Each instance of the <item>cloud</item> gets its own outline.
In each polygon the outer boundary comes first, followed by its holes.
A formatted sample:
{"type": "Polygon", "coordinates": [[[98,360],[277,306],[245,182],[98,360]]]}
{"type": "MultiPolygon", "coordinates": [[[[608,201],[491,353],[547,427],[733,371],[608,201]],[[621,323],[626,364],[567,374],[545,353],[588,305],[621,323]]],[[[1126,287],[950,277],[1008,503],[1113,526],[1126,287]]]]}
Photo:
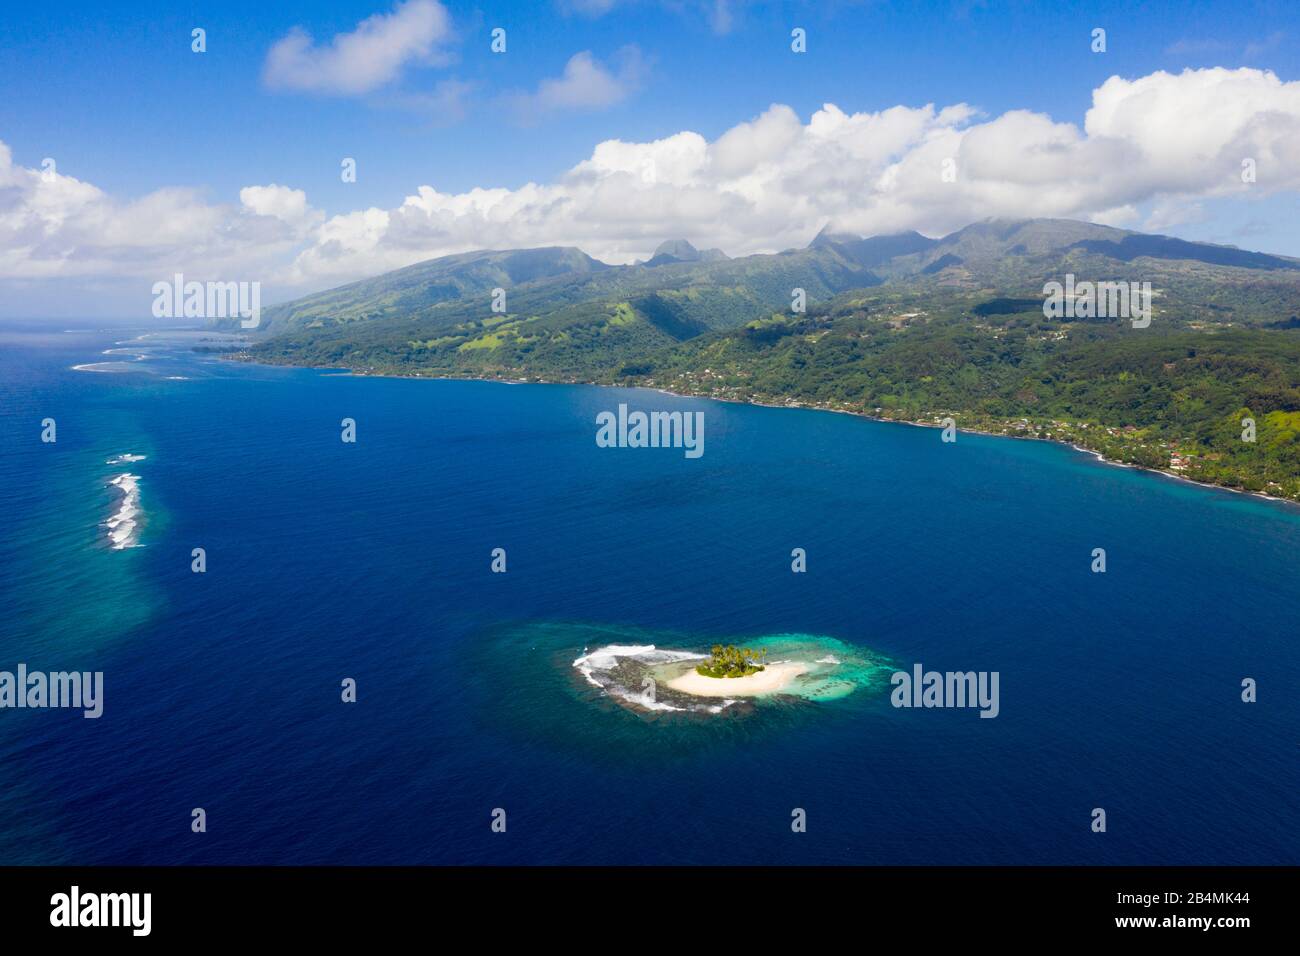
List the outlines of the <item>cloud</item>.
{"type": "Polygon", "coordinates": [[[1165,54],[1171,56],[1194,56],[1222,54],[1232,49],[1232,45],[1223,39],[1201,38],[1181,38],[1165,48],[1165,54]]]}
{"type": "Polygon", "coordinates": [[[1158,203],[1141,224],[1142,231],[1159,232],[1180,226],[1200,223],[1205,221],[1205,211],[1201,203],[1167,200],[1158,203]]]}
{"type": "Polygon", "coordinates": [[[1152,223],[1174,223],[1197,198],[1255,198],[1300,187],[1300,167],[1287,159],[1300,153],[1300,83],[1285,83],[1266,71],[1214,69],[1127,79],[1113,77],[1097,88],[1082,127],[1019,109],[989,119],[967,105],[890,108],[879,112],[849,114],[828,103],[805,122],[788,106],[776,105],[713,140],[687,130],[652,142],[605,141],[556,182],[449,194],[424,185],[393,210],[331,220],[329,255],[305,249],[293,266],[305,282],[344,265],[367,273],[469,248],[572,244],[612,262],[642,257],[663,238],[680,236],[739,255],[802,246],[823,224],[865,235],[915,229],[936,236],[986,217],[1072,217],[1135,227],[1142,223],[1139,207],[1155,203],[1152,223]],[[1243,158],[1255,159],[1259,181],[1248,186],[1239,177],[1243,158]],[[957,181],[942,179],[949,160],[957,181]]]}
{"type": "Polygon", "coordinates": [[[323,213],[310,207],[305,191],[272,184],[267,186],[251,186],[242,188],[239,193],[241,205],[254,215],[278,220],[296,229],[308,228],[324,219],[323,213]]]}
{"type": "Polygon", "coordinates": [[[634,44],[620,48],[611,60],[611,66],[604,65],[588,51],[579,52],[569,59],[559,77],[543,79],[534,93],[507,94],[506,101],[513,106],[521,120],[529,121],[541,114],[567,110],[594,110],[606,108],[624,100],[642,84],[647,70],[645,59],[634,44]]]}
{"type": "Polygon", "coordinates": [[[1285,32],[1275,31],[1266,36],[1243,43],[1217,38],[1182,38],[1165,48],[1165,55],[1192,58],[1213,56],[1218,58],[1239,57],[1244,61],[1256,60],[1261,56],[1272,51],[1282,44],[1286,37],[1285,32]]]}
{"type": "Polygon", "coordinates": [[[608,13],[618,4],[619,0],[557,0],[557,6],[564,15],[574,14],[593,18],[600,17],[608,13]]]}
{"type": "Polygon", "coordinates": [[[575,245],[606,261],[625,262],[647,255],[662,239],[680,237],[737,255],[802,246],[824,225],[865,235],[912,229],[936,236],[986,217],[1063,217],[1148,228],[1193,221],[1201,201],[1249,201],[1300,189],[1300,82],[1284,82],[1267,70],[1214,68],[1107,80],[1095,90],[1082,126],[1023,109],[985,117],[969,105],[894,107],[876,112],[848,113],[828,103],[805,120],[789,107],[777,104],[712,140],[688,130],[648,142],[606,141],[552,182],[450,193],[421,184],[395,208],[370,208],[324,217],[301,191],[277,184],[246,187],[235,204],[210,203],[195,190],[167,189],[122,202],[77,179],[17,166],[0,143],[0,278],[142,276],[156,279],[177,271],[262,280],[286,291],[309,291],[442,255],[479,248],[575,245]],[[1241,182],[1242,159],[1254,159],[1257,182],[1241,182]],[[944,181],[944,169],[956,170],[956,182],[944,181]]]}
{"type": "Polygon", "coordinates": [[[289,259],[313,240],[325,217],[307,204],[304,192],[276,185],[247,187],[241,191],[239,205],[209,203],[197,189],[163,188],[131,201],[117,200],[95,187],[63,173],[47,173],[13,164],[10,148],[0,142],[0,279],[91,279],[160,278],[175,270],[201,272],[207,277],[256,278],[263,262],[289,259]]]}
{"type": "MultiPolygon", "coordinates": [[[[746,5],[745,0],[661,0],[662,6],[677,13],[690,21],[704,20],[715,34],[722,35],[729,34],[736,24],[736,9],[746,5]]],[[[618,7],[630,6],[636,0],[556,0],[556,6],[563,15],[575,15],[592,19],[602,17],[618,7]]]]}
{"type": "Polygon", "coordinates": [[[1248,60],[1253,60],[1266,53],[1270,52],[1282,44],[1285,39],[1285,34],[1280,31],[1275,31],[1266,37],[1247,43],[1243,51],[1243,57],[1248,60]]]}
{"type": "Polygon", "coordinates": [[[389,14],[376,14],[360,22],[354,31],[336,35],[328,45],[317,45],[309,33],[297,26],[271,47],[263,68],[263,79],[266,86],[273,89],[343,95],[356,95],[371,92],[392,82],[409,62],[433,61],[439,44],[450,38],[451,22],[446,9],[435,0],[408,0],[400,3],[389,14]]]}
{"type": "Polygon", "coordinates": [[[728,0],[714,0],[706,5],[706,14],[714,32],[721,35],[729,33],[734,26],[735,18],[733,3],[728,0]]]}
{"type": "Polygon", "coordinates": [[[476,81],[467,81],[452,77],[437,81],[430,92],[402,92],[382,95],[372,101],[372,105],[420,114],[433,126],[448,126],[462,121],[469,113],[481,85],[476,81]]]}

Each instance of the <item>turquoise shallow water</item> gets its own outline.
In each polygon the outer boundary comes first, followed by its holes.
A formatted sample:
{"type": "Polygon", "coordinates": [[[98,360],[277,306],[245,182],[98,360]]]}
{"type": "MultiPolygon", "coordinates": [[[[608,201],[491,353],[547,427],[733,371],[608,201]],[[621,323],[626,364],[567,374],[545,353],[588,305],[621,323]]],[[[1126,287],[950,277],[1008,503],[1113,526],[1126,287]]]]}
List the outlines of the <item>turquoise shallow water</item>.
{"type": "Polygon", "coordinates": [[[122,372],[73,372],[134,332],[35,332],[7,327],[0,336],[1,667],[103,670],[107,696],[102,720],[64,711],[0,711],[0,862],[542,863],[1294,863],[1299,861],[1295,607],[1300,596],[1300,521],[1296,509],[1105,465],[1064,447],[967,435],[945,446],[933,431],[808,411],[750,408],[634,390],[368,379],[315,371],[230,365],[163,338],[122,372]],[[837,642],[868,660],[865,685],[836,700],[788,698],[710,714],[636,713],[590,685],[572,665],[586,647],[631,643],[705,650],[711,643],[772,643],[784,634],[837,642]],[[1000,672],[1001,713],[893,708],[881,664],[1000,672]],[[618,405],[703,411],[707,453],[596,448],[594,416],[618,405]],[[110,457],[140,453],[141,547],[112,551],[102,524],[115,510],[110,457]],[[192,807],[208,809],[209,833],[189,832],[192,807]],[[490,833],[492,808],[509,810],[508,834],[490,833]],[[58,419],[59,442],[39,443],[43,417],[58,419]],[[1092,548],[1107,548],[1109,572],[1090,574],[1092,548]],[[358,443],[339,442],[341,418],[358,420],[358,443]],[[1259,703],[1240,702],[1242,677],[1258,680],[1259,703]],[[790,573],[791,548],[807,549],[808,573],[790,573]],[[490,573],[494,547],[508,550],[508,574],[490,573]],[[192,548],[206,548],[208,573],[190,573],[192,548]],[[1088,829],[1095,806],[1108,809],[1108,833],[1088,829]],[[342,678],[357,680],[357,704],[340,702],[342,678]],[[790,832],[794,807],[807,810],[808,833],[790,832]]]}

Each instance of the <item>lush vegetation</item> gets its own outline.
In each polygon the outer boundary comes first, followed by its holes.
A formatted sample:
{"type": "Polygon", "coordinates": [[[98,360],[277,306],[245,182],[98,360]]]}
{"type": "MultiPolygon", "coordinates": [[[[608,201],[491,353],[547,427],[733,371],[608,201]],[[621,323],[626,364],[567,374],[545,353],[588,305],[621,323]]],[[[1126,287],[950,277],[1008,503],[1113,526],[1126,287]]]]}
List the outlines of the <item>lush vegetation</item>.
{"type": "Polygon", "coordinates": [[[757,650],[749,648],[738,648],[733,645],[714,645],[711,649],[711,656],[709,660],[701,663],[696,667],[696,672],[703,676],[715,678],[731,678],[748,676],[763,671],[767,649],[757,650]]]}
{"type": "Polygon", "coordinates": [[[1073,442],[1118,461],[1173,471],[1193,479],[1300,499],[1300,261],[1129,233],[1089,224],[1037,220],[1019,223],[981,223],[939,241],[912,234],[863,240],[823,234],[806,250],[734,260],[662,261],[667,264],[608,268],[574,250],[531,250],[450,257],[278,307],[270,335],[243,356],[258,361],[345,367],[364,373],[641,385],[732,400],[825,407],[891,419],[932,422],[951,416],[961,428],[1073,442]],[[1148,281],[1155,291],[1152,323],[1141,329],[1122,319],[1061,320],[1042,315],[1042,283],[1068,273],[1095,281],[1148,281]],[[507,313],[490,312],[485,284],[509,282],[507,313]],[[792,288],[806,290],[807,312],[790,313],[792,288]]]}
{"type": "Polygon", "coordinates": [[[1197,480],[1300,499],[1300,332],[1232,328],[1211,332],[1136,330],[1123,324],[1058,323],[1031,313],[978,319],[965,312],[939,309],[900,325],[856,306],[840,317],[830,313],[793,320],[770,320],[734,333],[701,338],[666,352],[635,381],[680,392],[771,404],[797,404],[860,412],[882,418],[933,423],[952,416],[958,428],[1065,441],[1099,452],[1108,459],[1173,471],[1197,480]]]}

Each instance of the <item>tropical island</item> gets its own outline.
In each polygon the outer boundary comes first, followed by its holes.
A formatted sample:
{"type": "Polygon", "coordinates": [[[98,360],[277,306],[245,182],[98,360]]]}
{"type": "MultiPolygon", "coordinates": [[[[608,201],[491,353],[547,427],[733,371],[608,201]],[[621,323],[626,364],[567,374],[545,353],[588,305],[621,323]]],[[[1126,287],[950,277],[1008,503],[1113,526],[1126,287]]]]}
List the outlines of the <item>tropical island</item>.
{"type": "Polygon", "coordinates": [[[483,251],[443,257],[264,310],[262,328],[238,360],[349,369],[358,374],[640,386],[731,401],[825,409],[930,425],[951,417],[961,429],[1065,442],[1117,461],[1229,488],[1300,500],[1300,259],[1062,220],[981,221],[937,240],[913,233],[865,238],[824,230],[806,248],[733,259],[682,241],[668,242],[647,262],[612,267],[573,248],[483,251]],[[1067,275],[1092,282],[1150,283],[1149,322],[1140,328],[1124,316],[1047,315],[1043,289],[1067,275]],[[507,290],[507,312],[493,312],[492,289],[507,290]]]}
{"type": "Polygon", "coordinates": [[[629,635],[626,641],[588,649],[572,663],[583,682],[623,707],[640,712],[679,712],[710,714],[745,712],[757,702],[782,700],[825,701],[843,699],[864,686],[886,686],[892,665],[869,651],[822,635],[795,634],[767,635],[760,650],[729,644],[713,644],[710,655],[666,645],[680,643],[673,635],[660,635],[666,643],[632,643],[643,634],[629,635]]]}

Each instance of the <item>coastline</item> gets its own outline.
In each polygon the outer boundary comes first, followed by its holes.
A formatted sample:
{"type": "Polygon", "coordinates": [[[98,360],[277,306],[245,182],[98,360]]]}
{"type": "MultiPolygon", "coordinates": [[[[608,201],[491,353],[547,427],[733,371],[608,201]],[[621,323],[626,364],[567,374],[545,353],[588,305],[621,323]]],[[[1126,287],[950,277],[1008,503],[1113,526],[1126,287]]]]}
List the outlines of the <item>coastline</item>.
{"type": "MultiPolygon", "coordinates": [[[[245,364],[333,371],[341,375],[409,380],[452,381],[465,381],[515,385],[582,385],[611,388],[642,389],[680,398],[696,398],[755,407],[778,409],[795,409],[843,414],[878,422],[933,429],[944,427],[936,422],[887,417],[866,412],[801,401],[778,403],[731,398],[705,393],[677,391],[659,386],[636,384],[618,384],[585,380],[521,379],[476,375],[423,375],[360,371],[343,366],[266,362],[247,357],[248,352],[233,352],[220,355],[221,360],[245,364]]],[[[1095,458],[1101,463],[1110,466],[1131,469],[1181,481],[1199,488],[1218,490],[1300,508],[1300,500],[1197,479],[1173,471],[1108,458],[1101,452],[1069,440],[1010,434],[984,429],[958,426],[957,432],[1015,440],[1045,442],[1067,447],[1095,458]]]]}

